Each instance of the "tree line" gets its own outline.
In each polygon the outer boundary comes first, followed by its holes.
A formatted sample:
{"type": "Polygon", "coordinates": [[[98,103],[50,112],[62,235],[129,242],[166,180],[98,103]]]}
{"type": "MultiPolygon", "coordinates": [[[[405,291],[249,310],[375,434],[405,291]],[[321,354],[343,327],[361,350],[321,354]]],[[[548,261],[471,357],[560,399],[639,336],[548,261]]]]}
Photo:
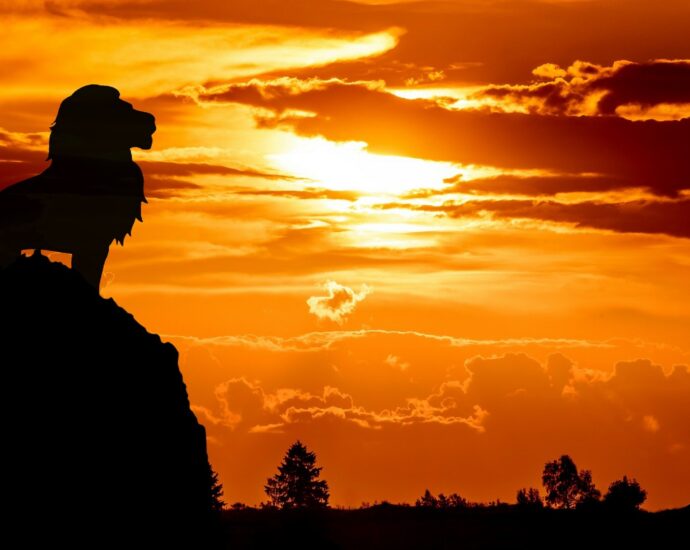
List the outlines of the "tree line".
{"type": "MultiPolygon", "coordinates": [[[[547,507],[566,510],[601,507],[618,511],[637,511],[646,499],[647,494],[637,481],[626,476],[611,483],[604,495],[595,487],[590,470],[578,470],[570,455],[562,455],[557,459],[546,463],[542,473],[542,482],[545,493],[543,499],[539,489],[532,487],[518,489],[516,497],[516,504],[518,508],[535,510],[547,507]]],[[[298,440],[289,447],[275,475],[268,479],[264,489],[269,500],[261,504],[261,508],[288,509],[329,508],[329,484],[319,476],[322,468],[316,465],[316,455],[298,440]]],[[[497,501],[486,504],[469,502],[464,498],[455,493],[448,495],[441,493],[435,496],[428,489],[415,503],[416,508],[451,509],[489,507],[505,504],[497,501]]],[[[247,508],[242,503],[234,503],[231,508],[236,509],[247,508]]]]}
{"type": "MultiPolygon", "coordinates": [[[[559,458],[546,463],[541,476],[546,496],[542,499],[539,489],[533,487],[518,489],[516,497],[516,503],[518,507],[526,509],[541,509],[545,507],[570,510],[574,509],[593,508],[602,505],[614,510],[638,510],[648,495],[635,479],[630,479],[626,476],[611,483],[606,493],[603,497],[592,481],[592,476],[589,470],[578,470],[572,458],[568,455],[563,455],[559,458]]],[[[470,503],[456,494],[446,496],[442,493],[435,497],[427,489],[423,496],[414,503],[417,507],[448,508],[485,506],[484,504],[470,503]]],[[[500,504],[497,500],[493,505],[500,504]]]]}

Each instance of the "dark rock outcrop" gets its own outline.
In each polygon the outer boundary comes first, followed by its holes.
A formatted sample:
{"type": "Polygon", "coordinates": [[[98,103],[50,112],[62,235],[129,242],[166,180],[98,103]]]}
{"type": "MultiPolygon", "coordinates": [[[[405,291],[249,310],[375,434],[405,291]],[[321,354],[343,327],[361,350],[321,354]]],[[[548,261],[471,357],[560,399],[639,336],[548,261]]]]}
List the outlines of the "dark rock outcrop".
{"type": "Polygon", "coordinates": [[[16,548],[62,547],[73,548],[185,548],[204,548],[213,523],[210,468],[207,457],[205,431],[191,411],[175,348],[147,331],[111,299],[104,299],[77,273],[42,256],[22,257],[0,272],[0,356],[4,462],[1,492],[4,510],[11,510],[5,519],[21,542],[16,548]]]}

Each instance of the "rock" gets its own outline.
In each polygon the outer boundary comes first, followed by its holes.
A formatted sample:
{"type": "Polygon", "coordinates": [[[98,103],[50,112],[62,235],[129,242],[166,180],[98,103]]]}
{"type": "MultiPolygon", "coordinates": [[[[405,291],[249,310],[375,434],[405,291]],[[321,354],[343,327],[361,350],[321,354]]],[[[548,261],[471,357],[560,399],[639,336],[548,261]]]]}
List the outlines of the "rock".
{"type": "Polygon", "coordinates": [[[3,509],[11,511],[8,524],[21,533],[17,548],[62,547],[75,548],[134,547],[159,548],[174,543],[176,548],[202,548],[207,542],[214,518],[211,493],[211,471],[207,457],[205,431],[191,410],[175,347],[149,332],[111,299],[105,299],[77,273],[42,256],[21,257],[0,272],[0,361],[4,425],[2,489],[3,509]]]}

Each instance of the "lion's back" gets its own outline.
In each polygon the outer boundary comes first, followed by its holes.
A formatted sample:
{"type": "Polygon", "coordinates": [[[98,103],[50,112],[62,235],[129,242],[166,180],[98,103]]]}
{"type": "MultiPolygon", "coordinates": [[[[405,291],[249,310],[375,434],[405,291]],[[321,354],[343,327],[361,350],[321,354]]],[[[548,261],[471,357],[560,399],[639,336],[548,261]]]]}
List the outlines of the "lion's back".
{"type": "Polygon", "coordinates": [[[33,196],[32,190],[39,189],[42,185],[41,176],[38,175],[19,182],[5,188],[0,191],[0,230],[9,230],[17,225],[30,224],[35,222],[41,217],[43,210],[43,204],[33,196]]]}
{"type": "Polygon", "coordinates": [[[25,227],[36,233],[46,237],[46,242],[56,241],[68,243],[83,240],[99,242],[116,240],[122,244],[125,238],[131,231],[136,220],[141,220],[141,203],[145,201],[143,190],[143,179],[140,171],[125,176],[87,177],[63,177],[47,171],[40,175],[18,183],[0,191],[0,230],[19,232],[25,227]]]}

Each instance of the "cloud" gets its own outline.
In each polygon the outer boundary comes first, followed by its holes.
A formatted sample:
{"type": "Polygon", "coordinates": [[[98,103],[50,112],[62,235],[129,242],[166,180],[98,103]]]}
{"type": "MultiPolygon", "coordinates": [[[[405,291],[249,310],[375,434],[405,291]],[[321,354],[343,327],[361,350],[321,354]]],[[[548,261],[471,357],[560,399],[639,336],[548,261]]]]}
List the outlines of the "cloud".
{"type": "MultiPolygon", "coordinates": [[[[256,177],[266,179],[295,179],[288,175],[268,172],[245,167],[240,168],[222,165],[217,165],[205,163],[173,162],[138,160],[138,163],[147,174],[159,176],[163,175],[168,176],[180,176],[203,175],[211,174],[215,175],[256,177]]],[[[166,151],[158,151],[164,156],[166,151]]]]}
{"type": "Polygon", "coordinates": [[[431,392],[416,386],[418,393],[388,407],[365,406],[357,394],[378,376],[375,369],[364,370],[357,387],[350,392],[330,383],[310,390],[234,378],[216,387],[216,403],[199,412],[207,417],[210,435],[229,446],[245,448],[316,436],[322,446],[335,445],[334,453],[322,458],[335,478],[347,479],[353,470],[367,482],[359,487],[383,487],[386,483],[399,484],[399,477],[387,475],[391,467],[409,469],[413,487],[401,487],[402,492],[413,492],[415,483],[435,482],[445,488],[460,485],[465,491],[488,498],[492,491],[512,496],[515,487],[538,475],[542,462],[565,451],[588,464],[600,486],[626,472],[640,479],[657,503],[661,492],[683,502],[678,483],[685,483],[687,469],[677,469],[687,459],[689,434],[685,418],[690,412],[690,371],[686,365],[667,370],[647,359],[618,362],[613,371],[606,373],[576,362],[561,354],[552,354],[542,362],[522,352],[493,355],[478,355],[468,358],[460,371],[435,384],[431,392]],[[363,452],[368,468],[360,469],[357,456],[363,452]],[[359,452],[342,454],[341,449],[356,445],[359,452]],[[440,476],[430,478],[428,468],[434,468],[440,476]],[[510,457],[510,468],[506,468],[506,457],[510,457]]]}
{"type": "Polygon", "coordinates": [[[629,121],[618,117],[541,115],[514,113],[492,113],[479,110],[450,111],[429,100],[408,100],[386,93],[372,84],[312,81],[297,87],[293,81],[261,83],[254,82],[197,88],[189,92],[197,101],[206,104],[239,102],[263,108],[257,115],[260,127],[290,129],[303,136],[320,136],[337,141],[365,141],[371,152],[402,155],[433,160],[494,167],[506,170],[539,170],[590,177],[593,173],[610,189],[616,182],[619,188],[643,187],[656,194],[673,196],[690,185],[690,157],[684,153],[690,138],[690,118],[679,121],[629,121]],[[290,112],[313,112],[315,116],[294,116],[290,112]]]}
{"type": "Polygon", "coordinates": [[[407,336],[435,341],[457,347],[466,347],[475,346],[500,348],[527,345],[541,346],[547,348],[580,348],[611,349],[615,347],[615,341],[595,341],[583,339],[555,338],[517,338],[495,339],[475,339],[458,337],[450,335],[435,334],[409,330],[361,329],[357,330],[323,331],[311,332],[297,336],[287,337],[247,334],[202,338],[179,335],[164,335],[165,337],[201,345],[255,348],[278,352],[311,352],[329,349],[337,343],[379,335],[386,336],[407,336]]]}
{"type": "Polygon", "coordinates": [[[432,404],[424,400],[410,399],[404,404],[394,409],[372,410],[355,404],[352,396],[332,386],[324,386],[319,394],[293,388],[279,388],[272,392],[264,391],[259,384],[249,382],[244,378],[236,378],[220,384],[216,389],[219,412],[218,416],[208,408],[203,407],[196,409],[215,426],[224,426],[232,429],[241,428],[248,433],[282,433],[291,425],[307,424],[324,420],[346,422],[364,429],[380,430],[389,425],[408,426],[414,424],[436,423],[442,425],[461,424],[479,432],[483,431],[482,423],[488,414],[480,407],[470,407],[464,417],[446,400],[432,404]]]}
{"type": "Polygon", "coordinates": [[[642,422],[644,429],[650,432],[655,433],[659,431],[660,427],[658,420],[652,415],[646,415],[642,417],[642,422]]]}
{"type": "Polygon", "coordinates": [[[399,30],[382,28],[370,33],[324,30],[249,24],[229,25],[220,21],[210,21],[201,26],[189,19],[169,21],[157,18],[141,21],[98,16],[88,10],[70,11],[67,17],[57,17],[53,14],[20,14],[5,18],[3,30],[6,42],[14,47],[0,50],[0,62],[5,70],[0,75],[0,100],[64,98],[82,83],[86,73],[91,82],[105,82],[120,89],[125,97],[153,97],[194,83],[231,78],[246,78],[268,71],[323,64],[378,55],[394,47],[398,41],[399,30]],[[64,67],[64,59],[69,59],[69,68],[64,67]],[[48,35],[52,37],[50,41],[41,40],[48,35]]]}
{"type": "MultiPolygon", "coordinates": [[[[179,195],[179,191],[203,189],[203,185],[194,181],[194,177],[212,175],[226,177],[245,177],[269,180],[292,181],[298,179],[286,174],[264,171],[248,167],[237,167],[199,162],[176,162],[161,160],[148,160],[136,159],[145,174],[147,195],[151,197],[167,198],[179,195]]],[[[47,133],[31,133],[11,132],[0,129],[0,188],[40,173],[48,167],[47,156],[47,133]]],[[[351,194],[343,193],[339,195],[335,192],[331,193],[326,190],[310,189],[289,191],[269,190],[237,190],[238,194],[281,194],[303,198],[343,198],[354,200],[351,194]]],[[[168,150],[156,151],[157,157],[166,158],[168,150]]],[[[173,156],[181,153],[173,151],[173,156]]]]}
{"type": "Polygon", "coordinates": [[[246,82],[239,82],[228,84],[219,84],[212,86],[191,86],[181,89],[176,93],[181,96],[189,97],[202,104],[215,103],[241,103],[280,111],[295,110],[309,111],[309,97],[317,97],[328,91],[339,90],[344,94],[356,94],[361,90],[384,91],[384,85],[383,81],[349,81],[334,77],[329,79],[313,78],[278,77],[270,80],[252,79],[246,82]]]}
{"type": "Polygon", "coordinates": [[[306,29],[329,29],[333,32],[372,31],[399,26],[407,31],[396,48],[390,51],[375,66],[365,61],[340,68],[340,75],[368,72],[375,78],[385,76],[398,85],[425,72],[444,71],[448,79],[469,82],[517,82],[544,60],[544,52],[548,52],[551,59],[562,64],[577,58],[606,59],[648,59],[650,51],[659,57],[687,54],[685,23],[690,15],[690,8],[685,0],[673,0],[652,4],[647,0],[628,0],[624,9],[608,0],[596,0],[585,2],[547,2],[540,0],[516,2],[419,2],[373,5],[335,0],[292,0],[288,11],[280,0],[229,0],[220,4],[214,0],[201,0],[191,3],[174,0],[135,0],[130,2],[55,0],[49,4],[58,13],[63,5],[76,6],[91,14],[142,22],[170,21],[200,24],[214,22],[291,26],[306,29]],[[587,21],[587,40],[583,40],[581,21],[587,21]],[[386,66],[403,69],[390,71],[385,72],[386,66]]]}
{"type": "Polygon", "coordinates": [[[636,111],[627,110],[637,118],[655,118],[655,111],[651,109],[660,105],[674,105],[678,107],[670,118],[681,118],[690,116],[690,60],[661,60],[639,63],[619,60],[609,67],[581,61],[577,61],[565,69],[550,63],[536,68],[532,73],[543,81],[530,84],[489,86],[475,93],[472,97],[476,99],[494,99],[499,101],[498,110],[504,105],[513,111],[516,105],[531,113],[547,115],[615,115],[625,111],[620,107],[637,107],[636,111]]]}
{"type": "Polygon", "coordinates": [[[410,367],[409,363],[404,361],[399,357],[393,354],[389,354],[384,361],[386,365],[399,369],[402,371],[406,371],[410,367]]]}
{"type": "MultiPolygon", "coordinates": [[[[186,195],[185,191],[204,191],[204,185],[198,181],[198,176],[206,176],[211,175],[226,178],[240,177],[259,178],[267,180],[280,180],[291,181],[295,179],[291,176],[259,170],[247,167],[234,167],[222,165],[202,163],[137,160],[143,171],[146,179],[146,193],[148,197],[167,198],[186,195]]],[[[165,158],[166,150],[159,152],[161,157],[165,158]]],[[[249,191],[237,191],[242,194],[249,191]]],[[[196,193],[197,197],[202,194],[196,193]]]]}
{"type": "Polygon", "coordinates": [[[474,217],[487,214],[499,219],[525,218],[560,223],[570,223],[578,227],[584,227],[629,233],[659,233],[677,237],[690,238],[690,199],[661,201],[643,200],[609,204],[590,201],[574,203],[561,203],[556,201],[524,200],[489,200],[458,202],[448,201],[442,205],[429,205],[413,206],[400,203],[379,204],[379,208],[406,208],[438,212],[453,217],[474,217]]]}
{"type": "Polygon", "coordinates": [[[503,174],[492,177],[486,177],[466,180],[462,174],[445,180],[448,186],[441,189],[419,189],[401,196],[408,199],[423,198],[454,193],[458,193],[478,195],[516,195],[539,196],[551,196],[564,193],[580,193],[584,192],[603,193],[625,188],[627,182],[611,177],[606,177],[594,175],[585,175],[565,174],[523,175],[503,174]]]}
{"type": "Polygon", "coordinates": [[[47,151],[47,133],[31,133],[13,132],[0,128],[0,189],[24,179],[33,176],[46,169],[48,165],[46,161],[47,151]]]}
{"type": "Polygon", "coordinates": [[[237,195],[246,195],[280,197],[300,199],[323,199],[352,201],[356,201],[359,197],[360,193],[353,191],[327,189],[327,188],[308,187],[303,189],[240,189],[233,192],[237,195]]]}
{"type": "Polygon", "coordinates": [[[215,390],[216,397],[220,406],[220,413],[216,422],[234,429],[237,425],[251,426],[265,422],[270,417],[264,409],[266,394],[260,386],[247,380],[243,377],[231,379],[217,386],[215,390]]]}
{"type": "Polygon", "coordinates": [[[345,320],[355,309],[358,303],[364,300],[367,295],[373,290],[366,285],[362,285],[361,290],[357,292],[350,288],[331,280],[326,282],[323,286],[329,295],[325,296],[313,296],[307,299],[310,313],[314,314],[318,319],[328,319],[341,325],[345,320]]]}

